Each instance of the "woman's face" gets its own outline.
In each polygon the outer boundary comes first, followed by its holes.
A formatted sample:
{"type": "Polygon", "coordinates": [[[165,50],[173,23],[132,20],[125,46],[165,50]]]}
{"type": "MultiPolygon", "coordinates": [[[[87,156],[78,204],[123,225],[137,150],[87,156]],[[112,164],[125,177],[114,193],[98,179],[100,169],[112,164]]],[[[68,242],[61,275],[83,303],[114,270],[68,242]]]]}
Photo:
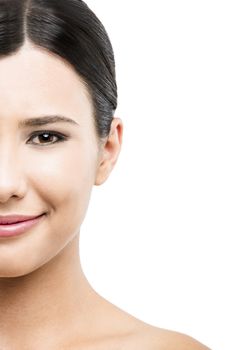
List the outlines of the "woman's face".
{"type": "Polygon", "coordinates": [[[57,57],[53,56],[42,50],[30,47],[26,47],[14,55],[0,59],[0,196],[0,215],[20,214],[37,216],[43,213],[47,213],[40,222],[22,235],[6,239],[0,237],[0,277],[11,277],[20,276],[33,271],[51,259],[65,247],[79,231],[82,222],[86,213],[92,188],[96,181],[98,166],[99,155],[97,139],[94,127],[92,104],[87,92],[84,88],[74,70],[57,57]],[[48,116],[62,116],[72,119],[73,123],[65,122],[58,122],[39,126],[23,125],[26,120],[48,116]],[[46,131],[52,134],[41,133],[37,136],[33,134],[38,131],[46,131]],[[64,136],[64,141],[56,142],[61,139],[56,133],[64,136]]]}

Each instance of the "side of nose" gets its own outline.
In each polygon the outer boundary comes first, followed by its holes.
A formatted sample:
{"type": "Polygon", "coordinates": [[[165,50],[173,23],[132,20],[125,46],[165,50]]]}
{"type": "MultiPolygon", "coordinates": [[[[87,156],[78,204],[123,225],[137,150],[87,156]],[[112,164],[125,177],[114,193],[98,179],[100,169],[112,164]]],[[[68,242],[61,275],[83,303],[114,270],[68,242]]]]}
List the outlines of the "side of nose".
{"type": "Polygon", "coordinates": [[[22,169],[22,161],[17,151],[18,150],[9,149],[5,148],[6,149],[0,148],[0,203],[4,203],[8,201],[12,197],[22,197],[24,188],[24,181],[22,169]]]}

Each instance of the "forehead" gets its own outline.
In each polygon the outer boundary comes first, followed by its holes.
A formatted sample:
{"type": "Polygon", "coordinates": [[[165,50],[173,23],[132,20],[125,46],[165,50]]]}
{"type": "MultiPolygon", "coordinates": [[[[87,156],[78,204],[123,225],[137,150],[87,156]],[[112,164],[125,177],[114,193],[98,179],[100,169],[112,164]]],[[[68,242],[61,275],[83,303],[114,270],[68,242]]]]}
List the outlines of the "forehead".
{"type": "Polygon", "coordinates": [[[67,113],[73,115],[92,115],[92,106],[91,99],[86,88],[81,81],[79,76],[69,64],[61,58],[42,49],[26,45],[18,52],[9,56],[0,59],[0,119],[4,117],[23,116],[34,116],[34,114],[59,114],[67,113]]]}

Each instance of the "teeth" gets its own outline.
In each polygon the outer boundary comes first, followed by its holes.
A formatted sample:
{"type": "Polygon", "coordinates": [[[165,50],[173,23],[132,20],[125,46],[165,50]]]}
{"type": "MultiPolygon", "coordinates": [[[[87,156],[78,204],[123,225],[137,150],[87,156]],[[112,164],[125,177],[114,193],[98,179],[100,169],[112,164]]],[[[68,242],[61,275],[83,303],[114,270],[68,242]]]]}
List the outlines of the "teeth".
{"type": "Polygon", "coordinates": [[[0,224],[3,225],[10,225],[23,222],[24,221],[16,221],[18,222],[14,222],[8,223],[8,222],[0,224]]]}
{"type": "Polygon", "coordinates": [[[13,222],[11,223],[5,223],[1,225],[11,225],[19,222],[13,222]]]}

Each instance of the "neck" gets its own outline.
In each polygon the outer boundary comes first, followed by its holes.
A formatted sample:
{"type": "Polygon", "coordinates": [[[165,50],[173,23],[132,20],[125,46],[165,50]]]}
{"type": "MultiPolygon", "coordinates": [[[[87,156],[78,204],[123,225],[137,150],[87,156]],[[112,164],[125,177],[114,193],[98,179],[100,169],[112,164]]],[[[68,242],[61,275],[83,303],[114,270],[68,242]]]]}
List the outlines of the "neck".
{"type": "Polygon", "coordinates": [[[36,270],[24,276],[9,278],[0,277],[0,325],[1,333],[0,348],[9,346],[13,349],[13,340],[19,349],[21,345],[31,345],[31,348],[39,349],[39,346],[34,346],[34,344],[39,344],[39,338],[41,341],[40,346],[42,349],[46,348],[44,339],[49,339],[49,345],[55,345],[65,334],[66,329],[69,336],[69,330],[76,331],[80,324],[83,334],[85,329],[87,335],[87,324],[91,324],[91,305],[98,300],[98,296],[88,282],[82,271],[79,254],[79,233],[58,255],[36,270]]]}

